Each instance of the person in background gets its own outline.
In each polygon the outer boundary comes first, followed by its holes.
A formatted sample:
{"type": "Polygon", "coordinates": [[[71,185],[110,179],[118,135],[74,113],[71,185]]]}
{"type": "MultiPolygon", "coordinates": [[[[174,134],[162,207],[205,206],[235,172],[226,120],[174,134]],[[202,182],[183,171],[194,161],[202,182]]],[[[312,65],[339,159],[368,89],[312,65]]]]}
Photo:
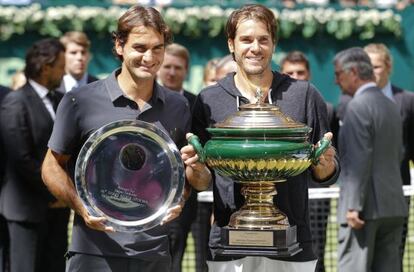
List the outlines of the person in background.
{"type": "MultiPolygon", "coordinates": [[[[185,96],[189,103],[190,109],[193,107],[196,97],[195,95],[183,89],[183,85],[189,71],[190,59],[190,55],[188,51],[184,46],[175,43],[171,43],[165,49],[164,60],[158,72],[158,77],[164,87],[166,87],[185,96]]],[[[170,271],[175,272],[181,272],[182,260],[185,251],[187,239],[189,233],[192,225],[197,215],[197,194],[193,189],[179,217],[170,224],[170,244],[172,256],[172,267],[170,271]]]]}
{"type": "Polygon", "coordinates": [[[216,82],[216,66],[219,59],[220,58],[215,58],[210,60],[209,60],[205,66],[203,72],[203,85],[206,86],[214,85],[216,82]]]}
{"type": "Polygon", "coordinates": [[[90,41],[85,33],[77,31],[71,31],[66,33],[60,38],[60,42],[64,45],[65,49],[65,59],[66,63],[65,70],[66,74],[64,75],[63,80],[57,91],[64,93],[71,91],[72,89],[80,87],[97,80],[97,78],[87,73],[90,59],[90,41]]]}
{"type": "Polygon", "coordinates": [[[285,57],[281,60],[280,66],[281,70],[282,73],[286,74],[295,79],[309,81],[311,77],[310,67],[308,59],[303,52],[299,51],[292,51],[287,53],[285,57]]]}
{"type": "MultiPolygon", "coordinates": [[[[328,123],[325,103],[316,88],[306,81],[298,81],[287,76],[271,70],[271,59],[276,46],[277,34],[277,23],[272,11],[262,5],[255,4],[244,6],[232,12],[227,22],[226,31],[229,50],[237,65],[236,72],[228,74],[216,84],[203,89],[197,98],[193,113],[193,121],[192,130],[194,134],[198,135],[204,144],[211,138],[206,129],[223,120],[237,111],[240,105],[251,103],[257,103],[256,92],[258,88],[264,92],[263,101],[279,106],[281,111],[297,121],[302,122],[313,128],[309,141],[315,144],[323,137],[331,138],[332,134],[328,133],[328,123]]],[[[278,184],[278,193],[275,197],[275,204],[286,214],[290,224],[298,226],[297,237],[302,251],[293,256],[276,260],[265,257],[254,257],[236,258],[217,254],[222,228],[229,223],[230,215],[241,207],[243,202],[239,184],[226,177],[214,173],[213,191],[214,197],[214,221],[211,229],[209,245],[212,259],[208,262],[209,271],[274,271],[275,267],[283,271],[314,271],[316,264],[316,258],[312,249],[312,240],[309,227],[308,206],[308,181],[312,178],[317,182],[331,184],[335,182],[340,172],[339,164],[335,156],[335,150],[330,146],[320,158],[320,163],[299,175],[288,179],[287,182],[278,184]]]]}
{"type": "MultiPolygon", "coordinates": [[[[290,76],[295,79],[309,81],[311,78],[311,73],[309,61],[305,54],[300,51],[291,51],[282,59],[280,64],[281,72],[290,76]]],[[[333,106],[330,102],[326,102],[327,110],[328,114],[328,118],[330,129],[333,133],[334,137],[332,142],[335,147],[337,146],[337,137],[338,133],[339,125],[335,110],[333,106]]]]}
{"type": "Polygon", "coordinates": [[[159,80],[163,86],[173,91],[178,92],[186,97],[188,101],[191,109],[195,101],[196,96],[188,91],[184,90],[184,82],[187,76],[189,71],[190,59],[190,55],[188,49],[179,44],[173,43],[166,47],[165,52],[164,60],[158,73],[159,80]]]}
{"type": "MultiPolygon", "coordinates": [[[[9,239],[9,235],[7,227],[7,222],[0,210],[0,272],[7,272],[8,270],[9,258],[8,260],[9,239]]],[[[4,145],[2,140],[0,142],[0,196],[1,194],[1,190],[3,182],[6,159],[7,154],[6,154],[4,145]]],[[[12,91],[12,90],[4,86],[0,86],[0,104],[3,99],[8,93],[12,91]]]]}
{"type": "MultiPolygon", "coordinates": [[[[326,238],[326,231],[330,209],[330,199],[309,199],[309,208],[310,226],[312,235],[313,247],[315,253],[318,258],[317,266],[315,271],[320,272],[325,271],[324,258],[326,238]]],[[[309,62],[305,54],[299,51],[291,51],[283,58],[280,65],[281,69],[281,73],[286,74],[295,79],[300,80],[310,81],[311,78],[311,74],[309,62]]],[[[328,118],[332,124],[331,118],[334,116],[332,104],[326,102],[328,114],[328,118]]],[[[311,188],[320,188],[323,187],[319,184],[312,181],[307,185],[311,188]]],[[[334,131],[335,136],[337,131],[333,130],[331,125],[331,131],[334,131]]]]}
{"type": "MultiPolygon", "coordinates": [[[[42,166],[42,176],[44,182],[55,197],[65,203],[75,211],[71,245],[68,251],[69,258],[67,271],[97,272],[116,271],[169,271],[171,267],[171,252],[169,246],[169,222],[179,215],[184,204],[184,200],[167,210],[161,224],[149,230],[141,232],[115,232],[112,227],[105,225],[105,218],[91,216],[83,204],[76,192],[73,180],[76,159],[81,148],[90,134],[105,125],[119,120],[139,120],[152,123],[169,134],[178,147],[183,146],[186,141],[184,134],[190,130],[191,118],[188,102],[181,94],[169,90],[158,84],[155,80],[156,75],[163,62],[166,46],[171,42],[172,34],[157,9],[135,5],[131,7],[119,18],[116,31],[113,33],[114,51],[122,65],[106,78],[86,85],[67,93],[64,97],[59,107],[48,150],[42,166]]],[[[200,163],[188,161],[188,153],[184,149],[182,153],[188,183],[198,190],[204,190],[210,185],[211,175],[207,167],[200,163]]]]}
{"type": "Polygon", "coordinates": [[[65,62],[63,45],[56,39],[45,39],[34,43],[28,50],[26,55],[24,72],[28,82],[20,89],[9,93],[3,100],[0,113],[2,138],[7,153],[5,175],[0,197],[0,211],[7,220],[10,237],[10,272],[31,271],[54,272],[65,271],[65,260],[64,255],[67,249],[67,228],[69,216],[69,211],[62,202],[55,199],[48,191],[41,178],[41,164],[47,150],[47,143],[51,134],[56,113],[56,107],[62,96],[54,91],[60,84],[64,74],[65,62]]]}
{"type": "Polygon", "coordinates": [[[11,78],[12,82],[11,81],[11,86],[10,86],[12,90],[16,90],[21,88],[22,87],[26,84],[27,80],[25,76],[23,71],[16,71],[12,76],[11,78]]]}
{"type": "Polygon", "coordinates": [[[400,162],[402,158],[402,121],[397,105],[386,97],[376,85],[373,69],[369,56],[362,48],[355,47],[338,52],[334,59],[335,71],[335,80],[343,92],[353,97],[348,105],[339,136],[340,154],[340,159],[342,167],[340,189],[340,196],[338,204],[338,221],[340,225],[338,235],[338,271],[350,272],[359,271],[401,271],[401,263],[399,250],[404,220],[408,213],[408,208],[403,195],[400,168],[400,162]]]}
{"type": "Polygon", "coordinates": [[[234,57],[230,54],[219,59],[216,65],[216,69],[215,74],[216,82],[223,78],[227,76],[227,74],[235,72],[237,69],[237,65],[233,58],[234,57]]]}
{"type": "MultiPolygon", "coordinates": [[[[403,159],[401,163],[401,174],[403,185],[411,185],[410,166],[410,161],[414,162],[414,135],[414,93],[400,88],[390,82],[390,78],[392,71],[393,64],[392,57],[387,47],[381,43],[372,43],[365,46],[364,50],[370,58],[374,71],[375,78],[377,85],[386,96],[396,103],[399,109],[403,123],[403,146],[404,148],[403,159]]],[[[401,246],[400,249],[401,264],[402,264],[408,228],[408,217],[405,219],[401,246]]],[[[410,197],[406,197],[409,206],[410,201],[410,197]]]]}

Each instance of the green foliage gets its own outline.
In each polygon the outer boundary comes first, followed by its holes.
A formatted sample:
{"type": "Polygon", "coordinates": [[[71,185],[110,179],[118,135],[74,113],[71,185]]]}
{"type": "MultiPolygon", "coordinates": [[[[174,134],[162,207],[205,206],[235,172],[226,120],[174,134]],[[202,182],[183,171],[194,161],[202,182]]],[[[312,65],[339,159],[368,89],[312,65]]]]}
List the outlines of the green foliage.
{"type": "MultiPolygon", "coordinates": [[[[380,11],[375,9],[363,10],[353,10],[349,9],[337,10],[330,8],[305,8],[301,9],[285,9],[280,11],[272,9],[279,22],[279,32],[281,37],[288,38],[296,32],[309,39],[318,33],[324,33],[341,40],[349,38],[354,35],[362,39],[371,39],[378,33],[389,33],[398,37],[402,35],[401,22],[401,16],[390,10],[380,11]]],[[[126,9],[117,6],[105,7],[91,7],[87,6],[77,7],[72,5],[43,8],[38,4],[20,7],[8,6],[0,6],[0,40],[8,40],[14,35],[21,35],[28,31],[37,32],[43,35],[58,37],[63,32],[71,30],[89,31],[104,35],[116,29],[116,21],[126,9]]],[[[200,6],[198,7],[174,8],[170,7],[161,10],[163,17],[174,33],[189,36],[195,38],[205,35],[216,37],[224,31],[226,20],[233,9],[224,9],[218,6],[200,6]]]]}

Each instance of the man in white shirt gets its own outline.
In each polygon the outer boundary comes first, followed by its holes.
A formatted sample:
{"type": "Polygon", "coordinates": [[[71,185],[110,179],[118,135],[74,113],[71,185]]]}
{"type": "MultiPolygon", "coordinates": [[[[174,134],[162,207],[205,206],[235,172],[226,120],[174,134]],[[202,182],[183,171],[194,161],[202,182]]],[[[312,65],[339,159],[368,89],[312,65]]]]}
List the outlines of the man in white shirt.
{"type": "Polygon", "coordinates": [[[87,73],[89,61],[90,61],[90,41],[85,33],[77,31],[71,31],[66,33],[60,38],[60,42],[64,45],[65,49],[65,70],[66,74],[64,76],[61,84],[57,91],[63,93],[71,91],[72,89],[80,87],[97,80],[97,78],[87,73]]]}
{"type": "Polygon", "coordinates": [[[63,95],[53,91],[60,85],[64,72],[65,65],[64,46],[56,39],[45,39],[35,43],[27,52],[26,57],[25,75],[28,81],[23,87],[6,95],[1,106],[1,132],[7,155],[5,174],[0,197],[0,212],[6,218],[9,231],[10,243],[10,272],[23,271],[27,272],[34,271],[56,272],[65,271],[65,260],[64,255],[67,248],[67,227],[69,210],[52,196],[42,181],[40,170],[42,162],[47,150],[47,143],[52,131],[57,105],[63,95]]]}

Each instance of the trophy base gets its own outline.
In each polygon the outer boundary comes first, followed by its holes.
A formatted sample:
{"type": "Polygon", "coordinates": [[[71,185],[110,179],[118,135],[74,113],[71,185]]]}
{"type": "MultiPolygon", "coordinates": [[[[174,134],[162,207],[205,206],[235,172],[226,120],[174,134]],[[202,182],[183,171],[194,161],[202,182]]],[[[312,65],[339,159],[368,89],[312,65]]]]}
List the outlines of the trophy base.
{"type": "Polygon", "coordinates": [[[287,257],[292,256],[302,251],[296,238],[296,226],[289,226],[285,229],[275,230],[274,229],[268,230],[260,230],[254,229],[250,230],[225,227],[222,229],[221,236],[222,246],[219,247],[217,251],[217,255],[234,257],[253,256],[278,257],[287,257]]]}

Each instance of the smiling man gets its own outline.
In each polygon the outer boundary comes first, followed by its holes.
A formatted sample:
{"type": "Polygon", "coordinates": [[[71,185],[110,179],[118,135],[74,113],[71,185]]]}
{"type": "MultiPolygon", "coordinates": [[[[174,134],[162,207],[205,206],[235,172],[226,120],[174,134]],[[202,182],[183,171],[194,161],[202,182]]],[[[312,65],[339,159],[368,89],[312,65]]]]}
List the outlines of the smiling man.
{"type": "MultiPolygon", "coordinates": [[[[256,92],[258,88],[264,93],[263,101],[279,106],[281,111],[294,119],[307,125],[312,128],[311,141],[316,144],[324,135],[328,137],[333,136],[328,131],[328,125],[326,107],[325,103],[315,87],[308,82],[295,80],[287,76],[271,70],[271,59],[276,46],[277,23],[272,11],[261,5],[246,5],[232,13],[227,21],[226,30],[229,51],[233,56],[237,66],[236,72],[229,74],[215,85],[205,88],[199,95],[193,113],[193,132],[199,136],[204,143],[210,138],[206,129],[223,120],[237,111],[240,105],[257,102],[256,92]]],[[[214,221],[210,235],[210,248],[212,255],[209,264],[209,271],[274,271],[276,265],[280,271],[315,271],[316,258],[312,250],[312,240],[309,227],[308,204],[308,182],[311,178],[316,182],[327,184],[334,183],[339,173],[339,165],[335,157],[335,152],[333,148],[329,148],[320,158],[320,163],[301,174],[277,185],[278,194],[275,198],[275,204],[287,215],[290,224],[298,227],[297,238],[303,251],[291,257],[274,260],[263,257],[234,258],[217,254],[220,243],[221,229],[229,223],[230,215],[241,207],[243,197],[240,192],[241,185],[228,178],[215,173],[213,186],[214,200],[214,221]]]]}
{"type": "MultiPolygon", "coordinates": [[[[75,189],[73,182],[74,167],[79,151],[89,135],[104,125],[115,121],[126,120],[140,120],[152,123],[169,134],[178,146],[182,146],[185,141],[185,134],[190,128],[190,109],[184,97],[157,84],[154,78],[163,61],[165,46],[171,42],[171,33],[158,11],[150,7],[133,6],[124,13],[118,21],[117,29],[113,34],[114,52],[122,63],[121,68],[115,70],[110,76],[67,93],[64,97],[59,107],[48,150],[42,169],[43,180],[55,197],[73,209],[75,214],[71,246],[69,250],[68,271],[102,272],[109,271],[169,271],[171,260],[168,236],[168,224],[163,224],[143,232],[114,232],[112,228],[104,225],[105,217],[92,217],[83,205],[75,189]]],[[[186,175],[188,182],[200,190],[206,189],[210,181],[209,171],[202,163],[186,166],[186,175]]],[[[162,222],[166,223],[178,216],[182,208],[183,202],[170,208],[162,222]]]]}

